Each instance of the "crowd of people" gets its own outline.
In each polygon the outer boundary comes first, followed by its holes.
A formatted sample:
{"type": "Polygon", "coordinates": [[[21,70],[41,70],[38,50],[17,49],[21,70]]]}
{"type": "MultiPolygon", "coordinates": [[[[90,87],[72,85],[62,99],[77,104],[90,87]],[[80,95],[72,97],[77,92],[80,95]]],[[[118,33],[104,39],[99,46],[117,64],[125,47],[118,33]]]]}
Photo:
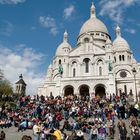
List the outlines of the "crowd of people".
{"type": "MultiPolygon", "coordinates": [[[[24,131],[27,129],[33,129],[33,134],[34,140],[87,140],[98,140],[115,139],[114,136],[116,130],[118,130],[120,140],[126,140],[130,138],[129,135],[133,136],[133,140],[140,140],[140,110],[138,104],[134,105],[130,105],[125,94],[123,94],[120,96],[113,94],[108,98],[106,97],[100,98],[100,96],[96,96],[91,97],[87,96],[76,96],[70,95],[66,97],[61,97],[59,96],[54,98],[51,94],[49,97],[40,96],[21,96],[17,101],[17,106],[13,109],[7,106],[3,105],[0,111],[0,129],[7,128],[13,126],[17,127],[17,131],[24,131]],[[126,127],[126,120],[128,123],[129,128],[126,127]],[[128,129],[130,129],[131,134],[129,134],[128,129]]],[[[31,137],[26,138],[31,140],[31,137]]]]}

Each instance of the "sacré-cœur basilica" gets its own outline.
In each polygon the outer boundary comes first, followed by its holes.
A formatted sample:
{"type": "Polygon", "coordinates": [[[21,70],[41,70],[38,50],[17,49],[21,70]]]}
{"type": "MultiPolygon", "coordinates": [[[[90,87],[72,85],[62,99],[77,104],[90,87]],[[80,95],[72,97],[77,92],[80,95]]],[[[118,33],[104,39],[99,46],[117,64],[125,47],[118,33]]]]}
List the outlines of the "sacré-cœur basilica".
{"type": "Polygon", "coordinates": [[[121,30],[119,26],[116,27],[116,38],[112,42],[111,37],[105,24],[100,20],[96,16],[96,12],[94,4],[92,3],[90,11],[90,17],[82,26],[80,30],[79,34],[77,38],[77,43],[75,48],[72,48],[68,40],[68,34],[65,30],[64,34],[63,41],[58,47],[52,63],[49,65],[45,81],[44,80],[44,85],[38,88],[38,95],[48,96],[51,94],[54,96],[59,96],[76,95],[81,96],[79,95],[86,96],[84,95],[94,96],[98,95],[102,98],[104,95],[109,96],[114,93],[119,95],[122,93],[128,94],[132,94],[136,100],[136,94],[139,99],[140,91],[140,65],[135,59],[132,52],[128,42],[125,40],[121,34],[121,30]]]}

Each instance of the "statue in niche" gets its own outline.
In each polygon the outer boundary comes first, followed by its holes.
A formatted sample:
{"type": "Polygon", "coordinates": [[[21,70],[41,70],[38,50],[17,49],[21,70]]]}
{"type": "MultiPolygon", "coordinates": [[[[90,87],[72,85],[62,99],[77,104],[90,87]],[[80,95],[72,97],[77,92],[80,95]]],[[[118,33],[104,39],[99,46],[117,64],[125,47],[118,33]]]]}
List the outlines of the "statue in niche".
{"type": "Polygon", "coordinates": [[[61,76],[63,73],[63,69],[62,64],[59,64],[58,71],[58,72],[61,76]]]}

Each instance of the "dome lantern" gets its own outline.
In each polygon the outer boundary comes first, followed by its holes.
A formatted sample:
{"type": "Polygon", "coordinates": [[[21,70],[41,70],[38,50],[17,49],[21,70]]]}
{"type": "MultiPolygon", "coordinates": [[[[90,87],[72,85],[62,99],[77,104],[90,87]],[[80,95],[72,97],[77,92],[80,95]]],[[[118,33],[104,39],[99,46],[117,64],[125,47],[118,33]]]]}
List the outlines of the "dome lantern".
{"type": "Polygon", "coordinates": [[[95,18],[96,17],[96,13],[94,4],[93,1],[91,6],[90,13],[90,18],[95,18]]]}
{"type": "Polygon", "coordinates": [[[63,41],[65,42],[68,42],[68,34],[66,30],[64,33],[63,41]]]}
{"type": "Polygon", "coordinates": [[[120,25],[117,25],[116,30],[116,36],[118,36],[116,37],[121,36],[121,30],[119,26],[120,25]]]}

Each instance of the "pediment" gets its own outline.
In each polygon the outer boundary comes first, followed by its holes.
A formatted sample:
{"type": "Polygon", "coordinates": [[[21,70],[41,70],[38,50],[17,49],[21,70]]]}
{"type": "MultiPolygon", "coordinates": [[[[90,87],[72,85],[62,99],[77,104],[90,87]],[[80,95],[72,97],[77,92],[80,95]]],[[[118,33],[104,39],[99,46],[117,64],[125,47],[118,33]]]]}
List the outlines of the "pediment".
{"type": "Polygon", "coordinates": [[[92,53],[96,55],[101,54],[105,54],[105,48],[102,47],[96,44],[89,44],[89,46],[84,45],[86,44],[81,44],[81,45],[77,47],[72,50],[71,51],[69,55],[70,56],[77,56],[78,54],[78,56],[82,54],[91,54],[92,53]]]}

